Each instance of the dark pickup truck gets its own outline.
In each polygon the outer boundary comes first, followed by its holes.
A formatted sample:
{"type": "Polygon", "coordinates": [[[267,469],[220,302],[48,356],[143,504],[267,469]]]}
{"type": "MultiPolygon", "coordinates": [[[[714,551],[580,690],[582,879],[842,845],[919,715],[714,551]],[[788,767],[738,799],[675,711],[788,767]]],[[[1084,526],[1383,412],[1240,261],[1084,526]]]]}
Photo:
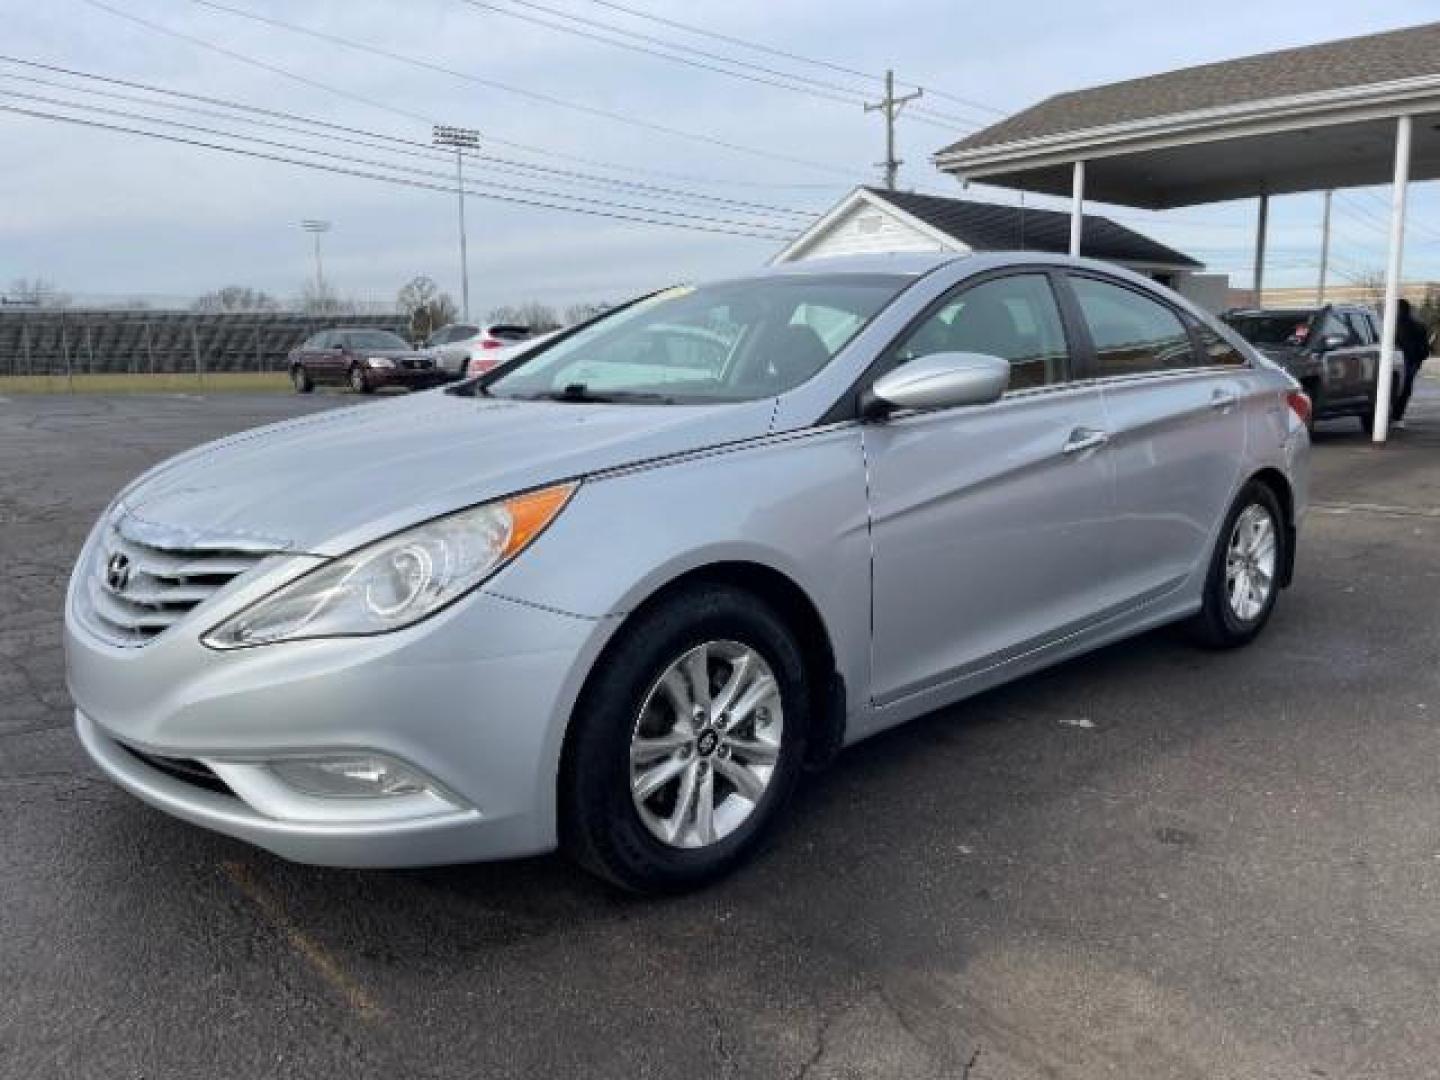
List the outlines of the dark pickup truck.
{"type": "MultiPolygon", "coordinates": [[[[1222,318],[1251,344],[1297,379],[1312,400],[1314,420],[1355,415],[1367,431],[1372,425],[1380,352],[1380,326],[1377,314],[1359,305],[1332,304],[1306,308],[1231,310],[1222,318]]],[[[1403,364],[1397,363],[1391,368],[1396,391],[1403,364]]]]}

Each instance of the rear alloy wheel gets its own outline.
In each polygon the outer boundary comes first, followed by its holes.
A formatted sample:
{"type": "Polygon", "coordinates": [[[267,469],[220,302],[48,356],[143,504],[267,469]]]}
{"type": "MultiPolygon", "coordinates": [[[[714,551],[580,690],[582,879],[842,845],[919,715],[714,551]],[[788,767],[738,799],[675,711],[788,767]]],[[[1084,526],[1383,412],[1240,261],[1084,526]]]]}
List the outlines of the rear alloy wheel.
{"type": "Polygon", "coordinates": [[[356,393],[367,394],[372,393],[373,389],[360,366],[358,364],[350,366],[348,377],[350,387],[356,393]]]}
{"type": "Polygon", "coordinates": [[[1243,489],[1227,517],[1212,559],[1201,612],[1190,623],[1201,643],[1214,648],[1229,648],[1247,644],[1259,634],[1274,609],[1286,556],[1283,514],[1274,492],[1264,484],[1252,482],[1243,489]]]}
{"type": "Polygon", "coordinates": [[[778,817],[799,776],[810,696],[801,652],[784,620],[757,596],[727,585],[705,585],[673,594],[628,625],[597,668],[575,712],[561,776],[561,820],[563,844],[587,867],[622,887],[639,892],[675,892],[697,887],[726,873],[749,856],[778,817]]]}
{"type": "Polygon", "coordinates": [[[297,364],[291,368],[291,381],[297,393],[310,393],[314,388],[314,384],[304,366],[297,364]]]}

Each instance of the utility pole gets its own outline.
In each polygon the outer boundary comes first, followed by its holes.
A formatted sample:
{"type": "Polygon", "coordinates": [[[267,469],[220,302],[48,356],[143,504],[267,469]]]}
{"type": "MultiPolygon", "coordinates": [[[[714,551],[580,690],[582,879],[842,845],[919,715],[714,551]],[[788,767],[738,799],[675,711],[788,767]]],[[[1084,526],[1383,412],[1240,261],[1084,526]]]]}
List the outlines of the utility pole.
{"type": "Polygon", "coordinates": [[[443,125],[434,125],[431,140],[435,146],[454,148],[456,162],[459,242],[462,289],[462,317],[468,322],[470,318],[468,277],[468,262],[465,217],[465,194],[463,176],[463,153],[466,149],[479,151],[479,134],[477,130],[443,125]]]}
{"type": "Polygon", "coordinates": [[[1331,215],[1333,191],[1327,189],[1324,193],[1322,228],[1322,241],[1319,264],[1319,274],[1317,292],[1317,303],[1323,304],[1325,299],[1331,231],[1331,215]]]}
{"type": "Polygon", "coordinates": [[[327,220],[306,219],[300,222],[302,229],[312,234],[314,238],[314,246],[316,297],[317,302],[322,302],[325,294],[321,253],[321,235],[331,229],[332,223],[327,220]]]}
{"type": "Polygon", "coordinates": [[[924,90],[918,87],[912,92],[897,98],[894,92],[894,69],[887,69],[885,80],[885,96],[882,101],[875,103],[866,103],[863,108],[866,112],[883,111],[885,117],[886,133],[886,159],[879,164],[885,169],[885,185],[888,190],[895,191],[898,169],[902,162],[895,157],[895,122],[905,104],[922,96],[924,90]]]}

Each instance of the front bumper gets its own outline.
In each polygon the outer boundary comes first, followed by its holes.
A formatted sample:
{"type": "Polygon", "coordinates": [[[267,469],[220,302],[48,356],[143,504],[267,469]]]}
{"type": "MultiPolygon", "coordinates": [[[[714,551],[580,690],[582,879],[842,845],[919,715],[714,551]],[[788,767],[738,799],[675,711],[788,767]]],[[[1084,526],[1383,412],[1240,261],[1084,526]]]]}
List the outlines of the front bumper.
{"type": "Polygon", "coordinates": [[[400,867],[497,859],[541,852],[555,847],[555,783],[565,727],[581,683],[608,630],[607,622],[560,614],[480,591],[429,620],[395,634],[216,651],[199,644],[198,635],[221,617],[203,607],[143,648],[122,648],[103,643],[67,613],[65,639],[68,683],[77,707],[76,730],[87,753],[107,776],[140,799],[181,819],[242,839],[298,862],[351,867],[400,867]],[[383,754],[419,773],[444,797],[419,806],[404,799],[285,798],[263,763],[276,758],[370,752],[383,754]],[[228,790],[212,790],[154,766],[141,755],[200,761],[231,782],[228,790]]]}
{"type": "Polygon", "coordinates": [[[419,369],[393,368],[386,369],[366,368],[366,380],[371,386],[377,388],[391,387],[426,388],[443,384],[452,381],[454,377],[438,367],[419,369]]]}

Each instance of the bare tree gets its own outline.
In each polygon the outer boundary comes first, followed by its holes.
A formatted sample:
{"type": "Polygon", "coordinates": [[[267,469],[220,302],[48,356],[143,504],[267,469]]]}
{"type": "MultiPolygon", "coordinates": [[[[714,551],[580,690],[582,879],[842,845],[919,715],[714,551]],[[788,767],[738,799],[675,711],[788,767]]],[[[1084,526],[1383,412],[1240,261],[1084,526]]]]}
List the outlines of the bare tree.
{"type": "Polygon", "coordinates": [[[1386,289],[1386,273],[1381,270],[1370,270],[1358,274],[1353,277],[1352,282],[1357,292],[1360,303],[1368,305],[1378,309],[1383,306],[1386,289]]]}
{"type": "Polygon", "coordinates": [[[563,318],[566,326],[589,320],[613,307],[609,302],[581,302],[569,305],[565,308],[563,318]]]}
{"type": "Polygon", "coordinates": [[[514,305],[506,305],[495,308],[486,316],[489,323],[505,323],[526,326],[537,334],[560,328],[562,324],[554,309],[541,302],[533,300],[514,305]]]}
{"type": "Polygon", "coordinates": [[[64,308],[71,304],[72,298],[58,288],[54,282],[40,277],[26,278],[21,277],[12,281],[9,291],[9,299],[13,302],[28,306],[43,308],[64,308]]]}
{"type": "Polygon", "coordinates": [[[418,275],[402,286],[397,295],[397,304],[408,318],[411,337],[418,341],[423,341],[441,327],[453,321],[457,315],[457,307],[449,295],[441,291],[433,279],[423,275],[418,275]]]}
{"type": "Polygon", "coordinates": [[[318,285],[313,282],[306,282],[302,288],[298,303],[299,309],[308,314],[330,315],[353,314],[355,304],[343,300],[327,285],[318,285]]]}
{"type": "Polygon", "coordinates": [[[274,311],[279,309],[280,305],[275,299],[265,292],[249,287],[237,285],[231,285],[200,296],[192,306],[194,310],[208,312],[245,312],[274,311]]]}

